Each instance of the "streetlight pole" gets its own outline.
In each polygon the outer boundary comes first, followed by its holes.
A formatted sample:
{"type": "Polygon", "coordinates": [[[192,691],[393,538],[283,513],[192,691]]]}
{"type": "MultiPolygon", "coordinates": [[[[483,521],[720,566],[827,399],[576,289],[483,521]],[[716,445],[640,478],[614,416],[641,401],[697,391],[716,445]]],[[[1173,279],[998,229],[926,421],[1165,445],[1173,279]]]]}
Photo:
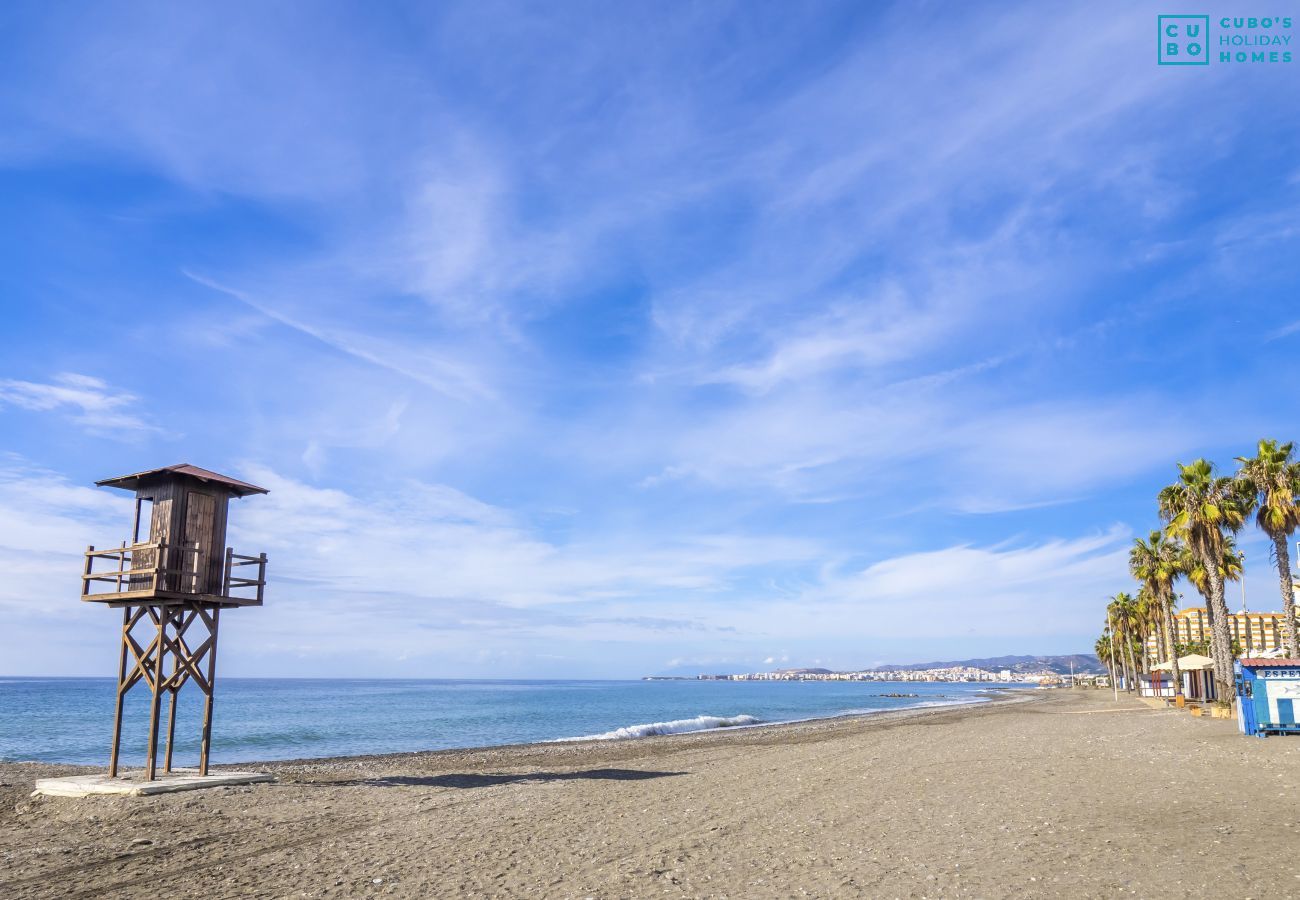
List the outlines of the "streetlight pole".
{"type": "Polygon", "coordinates": [[[1245,648],[1248,652],[1253,649],[1253,641],[1252,630],[1247,607],[1245,577],[1245,554],[1240,552],[1241,564],[1241,577],[1240,581],[1242,600],[1242,607],[1243,621],[1245,632],[1245,648]]]}
{"type": "Polygon", "coordinates": [[[1245,554],[1243,552],[1239,554],[1241,561],[1241,569],[1242,569],[1240,582],[1242,599],[1242,611],[1244,615],[1247,611],[1245,577],[1245,554]]]}

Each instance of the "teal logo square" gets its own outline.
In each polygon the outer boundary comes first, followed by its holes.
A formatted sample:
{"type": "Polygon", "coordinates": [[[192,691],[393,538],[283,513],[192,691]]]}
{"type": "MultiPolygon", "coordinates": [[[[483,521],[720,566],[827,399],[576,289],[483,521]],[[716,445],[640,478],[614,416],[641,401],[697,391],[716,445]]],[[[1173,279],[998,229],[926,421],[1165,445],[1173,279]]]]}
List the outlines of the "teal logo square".
{"type": "Polygon", "coordinates": [[[1209,65],[1209,15],[1158,15],[1158,65],[1209,65]]]}

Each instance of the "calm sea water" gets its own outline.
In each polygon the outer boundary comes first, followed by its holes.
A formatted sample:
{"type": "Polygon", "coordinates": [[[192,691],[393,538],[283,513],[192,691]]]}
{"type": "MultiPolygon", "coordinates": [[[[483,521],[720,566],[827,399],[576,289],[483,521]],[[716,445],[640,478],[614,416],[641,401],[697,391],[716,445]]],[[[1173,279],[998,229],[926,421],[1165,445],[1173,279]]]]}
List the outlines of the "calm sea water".
{"type": "MultiPolygon", "coordinates": [[[[543,741],[582,736],[634,737],[646,734],[700,730],[721,725],[771,723],[937,704],[979,701],[989,685],[905,683],[390,680],[227,679],[219,682],[214,719],[213,762],[218,763],[427,750],[543,741]],[[892,692],[920,695],[902,698],[883,696],[892,692]]],[[[0,760],[104,765],[108,755],[115,683],[112,679],[0,678],[0,760]]],[[[129,765],[142,764],[147,737],[148,694],[139,686],[128,697],[123,740],[124,762],[129,765]]],[[[178,708],[176,763],[196,764],[202,696],[194,689],[182,691],[178,708]]]]}

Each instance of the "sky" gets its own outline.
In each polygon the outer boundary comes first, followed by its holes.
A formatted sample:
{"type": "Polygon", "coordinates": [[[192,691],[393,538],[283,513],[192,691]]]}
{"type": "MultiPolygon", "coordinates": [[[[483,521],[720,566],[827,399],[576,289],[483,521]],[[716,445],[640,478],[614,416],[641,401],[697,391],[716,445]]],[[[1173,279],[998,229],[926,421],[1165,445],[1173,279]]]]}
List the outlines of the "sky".
{"type": "MultiPolygon", "coordinates": [[[[323,3],[4,3],[0,25],[0,675],[111,675],[116,664],[116,614],[78,600],[82,550],[129,538],[131,498],[94,480],[187,461],[270,489],[232,505],[231,546],[270,557],[266,605],[222,618],[221,673],[232,676],[602,678],[1091,651],[1109,594],[1134,588],[1125,565],[1130,541],[1158,525],[1153,496],[1182,462],[1205,455],[1226,471],[1262,437],[1300,440],[1300,64],[1157,66],[1155,7],[1129,3],[323,3]]],[[[1266,541],[1246,530],[1247,594],[1252,609],[1279,607],[1266,541]]],[[[1207,14],[1258,12],[1218,3],[1207,14]]]]}

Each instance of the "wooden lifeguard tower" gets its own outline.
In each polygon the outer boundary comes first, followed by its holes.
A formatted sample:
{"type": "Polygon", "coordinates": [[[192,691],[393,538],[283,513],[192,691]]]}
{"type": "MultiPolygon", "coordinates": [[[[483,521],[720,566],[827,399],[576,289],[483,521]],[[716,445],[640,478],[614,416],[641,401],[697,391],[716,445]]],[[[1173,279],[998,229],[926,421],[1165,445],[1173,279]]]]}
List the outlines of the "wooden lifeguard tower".
{"type": "Polygon", "coordinates": [[[81,600],[123,609],[118,679],[109,779],[117,776],[124,696],[141,681],[152,691],[146,771],[149,782],[156,778],[160,709],[164,694],[169,700],[163,772],[171,772],[177,693],[191,679],[205,695],[199,775],[208,775],[219,617],[221,609],[262,605],[267,555],[239,555],[225,545],[229,499],[268,493],[263,488],[185,463],[100,481],[96,485],[135,491],[136,505],[131,542],[109,550],[86,549],[81,600]],[[147,521],[147,539],[141,541],[141,522],[147,521]],[[94,570],[107,561],[109,569],[94,570]]]}

